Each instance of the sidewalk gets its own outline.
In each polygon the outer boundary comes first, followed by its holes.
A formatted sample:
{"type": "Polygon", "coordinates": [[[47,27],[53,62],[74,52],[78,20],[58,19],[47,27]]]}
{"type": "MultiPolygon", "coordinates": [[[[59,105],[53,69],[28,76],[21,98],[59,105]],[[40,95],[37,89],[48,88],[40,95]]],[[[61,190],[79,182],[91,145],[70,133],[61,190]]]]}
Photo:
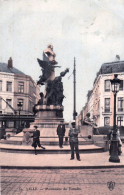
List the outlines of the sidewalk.
{"type": "Polygon", "coordinates": [[[4,167],[13,168],[107,168],[120,167],[124,167],[124,145],[122,148],[122,154],[123,155],[119,156],[120,160],[120,163],[117,163],[109,162],[109,157],[110,157],[108,152],[96,153],[80,154],[81,160],[82,161],[77,161],[76,158],[74,160],[70,160],[70,154],[40,154],[36,155],[32,154],[12,153],[0,152],[0,166],[4,168],[4,167]]]}

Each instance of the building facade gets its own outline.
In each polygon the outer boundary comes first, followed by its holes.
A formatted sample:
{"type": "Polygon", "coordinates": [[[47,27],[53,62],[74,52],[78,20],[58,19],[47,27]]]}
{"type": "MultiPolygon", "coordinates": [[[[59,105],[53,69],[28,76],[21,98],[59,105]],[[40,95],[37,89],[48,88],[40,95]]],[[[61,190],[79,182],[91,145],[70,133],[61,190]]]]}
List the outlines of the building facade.
{"type": "Polygon", "coordinates": [[[98,72],[93,85],[93,89],[87,94],[87,100],[86,104],[83,108],[82,110],[83,114],[83,121],[86,117],[87,119],[87,114],[91,115],[90,116],[90,120],[95,122],[94,123],[99,127],[106,126],[113,126],[113,121],[114,101],[114,96],[112,91],[111,90],[111,86],[110,79],[112,79],[114,78],[114,74],[118,74],[118,77],[121,81],[120,85],[120,89],[118,93],[117,92],[116,109],[116,120],[118,126],[124,126],[124,61],[115,61],[117,62],[105,63],[103,64],[98,72]]]}
{"type": "Polygon", "coordinates": [[[22,116],[28,116],[28,118],[33,115],[33,112],[32,107],[38,102],[39,98],[40,89],[34,81],[30,76],[24,74],[24,73],[13,67],[12,59],[11,58],[8,60],[8,64],[2,63],[0,63],[0,126],[1,128],[4,124],[7,127],[13,127],[15,126],[14,119],[19,116],[18,115],[20,111],[20,115],[22,116]],[[18,105],[20,101],[22,105],[20,108],[21,110],[19,111],[19,109],[18,105]],[[9,115],[11,115],[13,119],[13,121],[10,121],[10,117],[9,115]],[[9,118],[9,120],[6,120],[6,117],[9,118]]]}

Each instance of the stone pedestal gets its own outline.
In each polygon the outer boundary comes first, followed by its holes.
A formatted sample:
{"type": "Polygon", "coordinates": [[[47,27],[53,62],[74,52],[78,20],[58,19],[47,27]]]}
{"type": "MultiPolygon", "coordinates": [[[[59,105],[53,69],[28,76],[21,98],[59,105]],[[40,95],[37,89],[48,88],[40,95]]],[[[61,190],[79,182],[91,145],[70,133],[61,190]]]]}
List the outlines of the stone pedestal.
{"type": "MultiPolygon", "coordinates": [[[[63,116],[63,106],[56,106],[52,105],[48,106],[44,105],[39,105],[35,108],[37,109],[37,114],[34,122],[30,124],[30,128],[26,130],[26,129],[23,131],[24,135],[24,139],[22,140],[26,140],[27,143],[28,141],[28,137],[29,137],[28,133],[26,134],[27,130],[30,133],[32,133],[32,131],[34,128],[34,126],[37,126],[40,131],[40,139],[41,143],[47,143],[58,142],[57,129],[59,123],[60,125],[60,121],[64,121],[63,116]]],[[[66,128],[68,125],[69,124],[66,124],[66,128]]]]}
{"type": "Polygon", "coordinates": [[[34,125],[38,126],[38,128],[57,128],[57,127],[60,122],[60,121],[64,121],[63,116],[63,106],[56,106],[52,105],[48,106],[44,105],[39,105],[35,108],[37,109],[37,114],[34,122],[32,123],[31,124],[30,129],[34,128],[34,125]]]}

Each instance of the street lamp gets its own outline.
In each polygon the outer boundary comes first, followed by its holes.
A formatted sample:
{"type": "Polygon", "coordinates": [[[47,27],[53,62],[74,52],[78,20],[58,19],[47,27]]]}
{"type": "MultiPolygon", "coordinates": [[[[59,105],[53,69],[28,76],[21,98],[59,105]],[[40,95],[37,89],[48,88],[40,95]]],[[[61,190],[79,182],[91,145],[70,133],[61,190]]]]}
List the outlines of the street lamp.
{"type": "Polygon", "coordinates": [[[19,116],[19,128],[18,128],[20,132],[20,112],[23,105],[23,104],[24,103],[20,102],[16,105],[18,106],[19,116]]]}
{"type": "Polygon", "coordinates": [[[118,146],[117,133],[116,118],[116,96],[119,91],[120,81],[117,77],[119,76],[116,74],[114,74],[114,79],[109,81],[111,82],[111,85],[112,91],[114,95],[114,110],[113,125],[113,130],[111,144],[110,148],[111,148],[110,156],[109,161],[112,162],[120,162],[120,160],[118,156],[118,146]]]}

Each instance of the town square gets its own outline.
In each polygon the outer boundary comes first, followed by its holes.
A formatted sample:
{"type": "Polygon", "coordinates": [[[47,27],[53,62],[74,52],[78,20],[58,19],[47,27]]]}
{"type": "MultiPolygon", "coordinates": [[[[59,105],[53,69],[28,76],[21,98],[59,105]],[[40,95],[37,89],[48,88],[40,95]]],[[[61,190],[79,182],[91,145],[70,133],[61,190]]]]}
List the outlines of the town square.
{"type": "Polygon", "coordinates": [[[1,18],[0,19],[1,34],[0,43],[1,50],[0,59],[0,167],[1,195],[16,195],[20,194],[24,195],[55,194],[73,194],[78,195],[87,194],[103,194],[107,195],[112,194],[123,194],[124,178],[123,174],[124,162],[124,57],[123,48],[124,42],[123,33],[124,5],[122,1],[113,0],[108,1],[96,0],[91,1],[71,0],[60,2],[56,0],[39,0],[35,1],[1,0],[0,5],[1,18]]]}

